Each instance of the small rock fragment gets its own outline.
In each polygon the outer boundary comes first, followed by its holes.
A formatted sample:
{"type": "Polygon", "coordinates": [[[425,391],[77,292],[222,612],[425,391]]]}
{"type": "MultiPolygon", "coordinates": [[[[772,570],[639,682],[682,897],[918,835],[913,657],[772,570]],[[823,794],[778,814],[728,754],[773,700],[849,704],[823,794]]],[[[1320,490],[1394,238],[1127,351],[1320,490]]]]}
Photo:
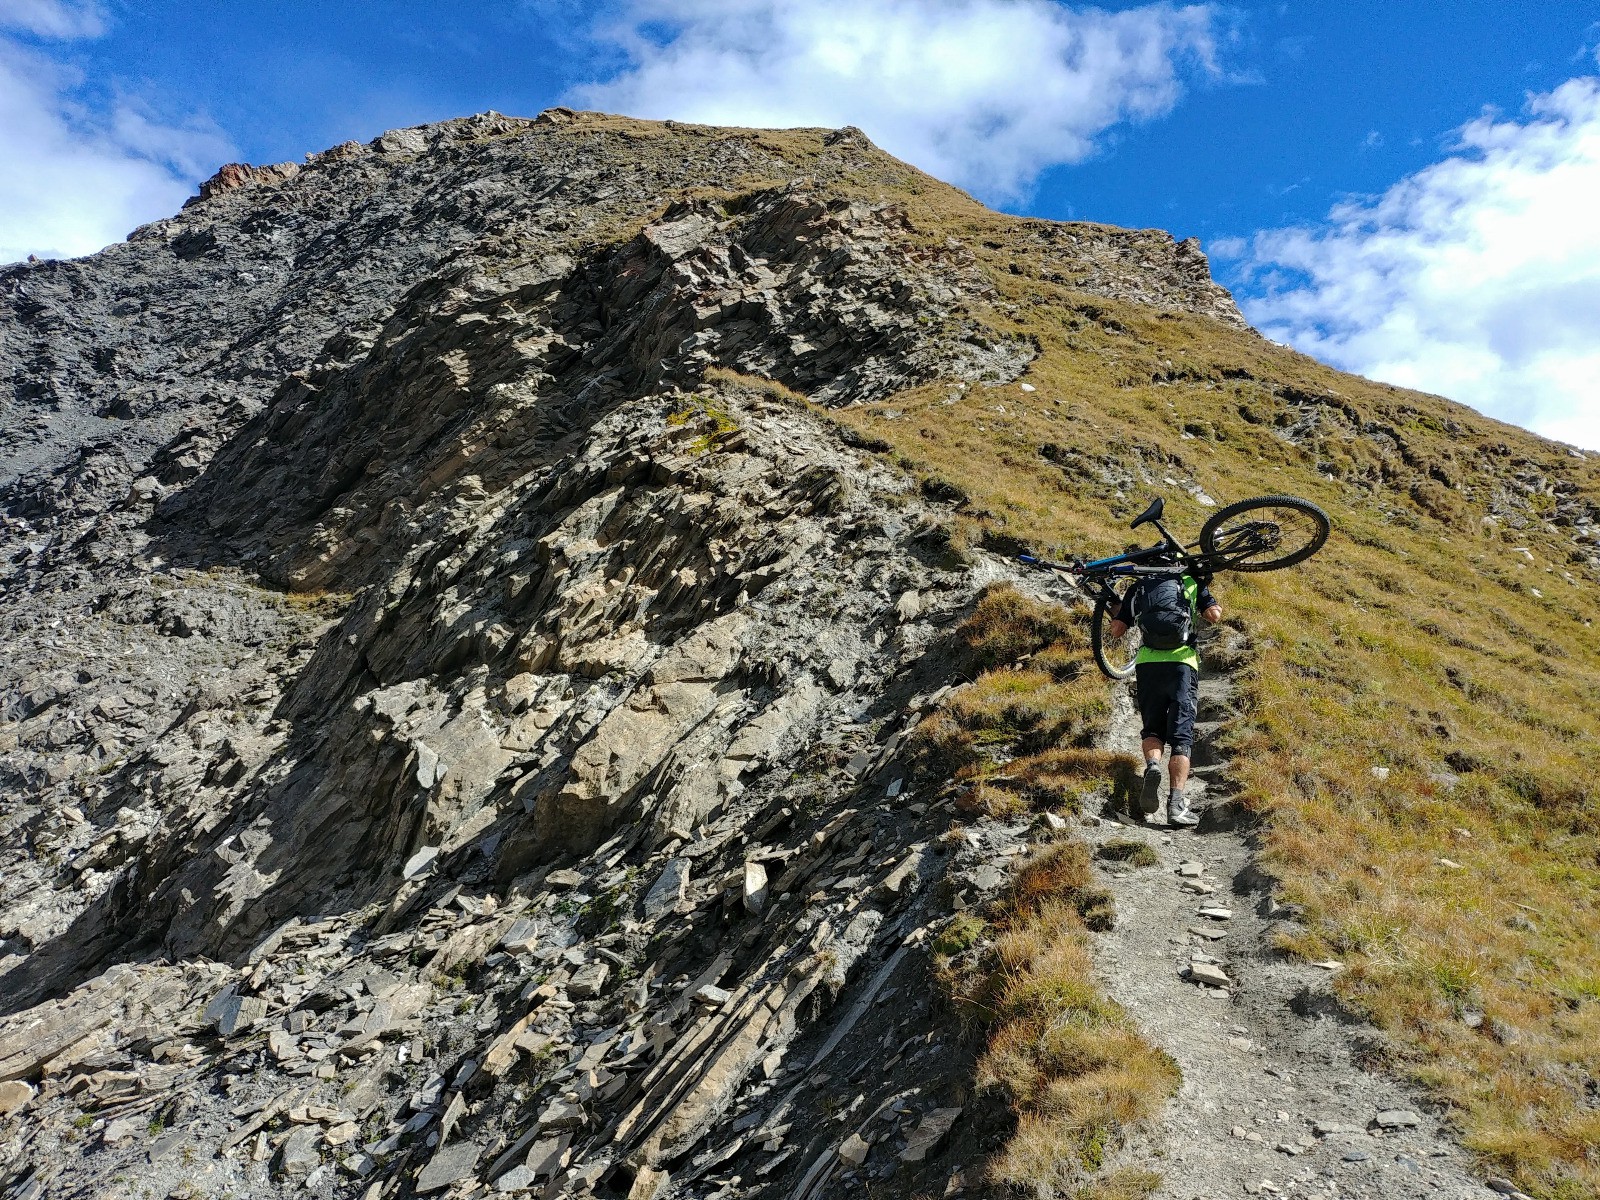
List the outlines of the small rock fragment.
{"type": "Polygon", "coordinates": [[[248,1030],[266,1016],[267,1004],[265,998],[228,993],[216,1000],[207,1010],[211,1021],[219,1034],[226,1039],[248,1030]]]}
{"type": "Polygon", "coordinates": [[[279,1155],[279,1172],[289,1176],[302,1176],[308,1174],[321,1161],[316,1147],[321,1131],[314,1125],[301,1125],[291,1131],[283,1143],[279,1155]]]}
{"type": "Polygon", "coordinates": [[[495,1183],[496,1190],[502,1193],[509,1193],[523,1190],[531,1186],[536,1178],[534,1173],[526,1164],[518,1164],[503,1173],[495,1183]]]}
{"type": "Polygon", "coordinates": [[[528,954],[537,948],[536,925],[532,920],[525,918],[517,918],[500,939],[500,947],[513,954],[528,954]]]}
{"type": "Polygon", "coordinates": [[[482,1148],[470,1143],[463,1142],[445,1146],[438,1150],[433,1157],[417,1176],[415,1190],[420,1195],[442,1191],[454,1184],[473,1175],[482,1148]]]}
{"type": "Polygon", "coordinates": [[[697,989],[694,995],[694,1000],[713,1008],[720,1007],[727,1002],[731,994],[726,990],[711,984],[706,984],[697,989]]]}
{"type": "Polygon", "coordinates": [[[768,895],[768,874],[764,866],[758,862],[748,861],[744,864],[743,879],[743,905],[746,911],[752,915],[759,915],[766,907],[768,895]]]}
{"type": "Polygon", "coordinates": [[[24,1107],[34,1097],[34,1090],[27,1082],[17,1080],[0,1083],[0,1116],[8,1115],[24,1107]]]}
{"type": "Polygon", "coordinates": [[[406,880],[414,879],[428,871],[436,861],[440,848],[436,846],[424,846],[411,856],[404,865],[402,869],[402,878],[406,880]]]}
{"type": "Polygon", "coordinates": [[[602,962],[595,962],[580,968],[572,977],[568,985],[568,992],[574,999],[591,999],[599,995],[603,989],[611,970],[609,964],[602,962]]]}
{"type": "Polygon", "coordinates": [[[1383,1129],[1395,1129],[1414,1128],[1420,1125],[1420,1117],[1415,1112],[1408,1110],[1386,1110],[1378,1113],[1373,1122],[1383,1129]]]}
{"type": "Polygon", "coordinates": [[[661,875],[646,894],[643,904],[645,917],[652,921],[657,921],[675,909],[685,896],[690,874],[690,860],[686,858],[677,858],[668,862],[661,875]]]}
{"type": "Polygon", "coordinates": [[[1190,963],[1189,971],[1191,979],[1197,982],[1211,986],[1225,988],[1232,986],[1232,981],[1222,969],[1216,965],[1195,960],[1190,963]]]}
{"type": "Polygon", "coordinates": [[[900,1155],[901,1161],[909,1163],[923,1162],[947,1135],[963,1111],[961,1107],[934,1109],[924,1115],[910,1136],[905,1150],[900,1155]]]}
{"type": "Polygon", "coordinates": [[[844,1141],[839,1148],[838,1153],[840,1158],[853,1166],[860,1166],[868,1156],[870,1149],[870,1143],[866,1141],[857,1133],[852,1133],[844,1141]]]}
{"type": "Polygon", "coordinates": [[[540,1130],[558,1130],[578,1128],[584,1124],[586,1119],[582,1107],[564,1100],[558,1099],[551,1102],[541,1113],[539,1119],[540,1130]]]}

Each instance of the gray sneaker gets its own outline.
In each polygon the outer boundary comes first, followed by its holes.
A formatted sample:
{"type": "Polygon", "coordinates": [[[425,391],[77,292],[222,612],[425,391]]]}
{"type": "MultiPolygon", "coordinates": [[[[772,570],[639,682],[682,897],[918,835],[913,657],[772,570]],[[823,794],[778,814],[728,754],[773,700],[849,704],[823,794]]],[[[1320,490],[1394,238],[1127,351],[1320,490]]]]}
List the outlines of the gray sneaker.
{"type": "Polygon", "coordinates": [[[1170,825],[1180,827],[1193,827],[1199,825],[1199,818],[1182,795],[1169,797],[1168,810],[1168,821],[1170,825]]]}
{"type": "Polygon", "coordinates": [[[1160,789],[1162,774],[1159,763],[1148,763],[1143,778],[1140,805],[1143,814],[1151,815],[1157,812],[1160,806],[1160,789]]]}

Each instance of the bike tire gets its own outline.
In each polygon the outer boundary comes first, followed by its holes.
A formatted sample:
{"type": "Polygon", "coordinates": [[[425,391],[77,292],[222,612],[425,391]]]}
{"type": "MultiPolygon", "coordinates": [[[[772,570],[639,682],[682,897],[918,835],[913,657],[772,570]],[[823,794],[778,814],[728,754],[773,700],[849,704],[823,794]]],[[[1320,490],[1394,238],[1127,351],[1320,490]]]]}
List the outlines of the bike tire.
{"type": "Polygon", "coordinates": [[[1122,639],[1113,639],[1108,632],[1111,619],[1108,602],[1103,598],[1096,601],[1091,620],[1091,644],[1097,665],[1106,676],[1114,680],[1126,680],[1135,674],[1136,657],[1140,640],[1137,626],[1131,626],[1122,639]]]}
{"type": "Polygon", "coordinates": [[[1326,513],[1315,504],[1295,496],[1273,495],[1242,500],[1226,506],[1211,516],[1202,528],[1199,540],[1202,553],[1221,559],[1214,569],[1259,572],[1279,570],[1307,560],[1325,544],[1332,524],[1326,513]],[[1284,549],[1284,529],[1292,531],[1293,541],[1284,549]],[[1237,519],[1253,513],[1244,521],[1237,519]]]}

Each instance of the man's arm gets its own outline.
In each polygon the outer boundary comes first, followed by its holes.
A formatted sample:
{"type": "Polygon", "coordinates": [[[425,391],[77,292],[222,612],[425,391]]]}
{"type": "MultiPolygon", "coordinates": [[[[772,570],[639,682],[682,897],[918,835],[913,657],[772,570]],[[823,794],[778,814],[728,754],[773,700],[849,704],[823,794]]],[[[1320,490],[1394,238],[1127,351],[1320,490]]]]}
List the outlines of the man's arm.
{"type": "Polygon", "coordinates": [[[1129,628],[1129,624],[1121,619],[1121,614],[1125,608],[1127,598],[1125,594],[1110,610],[1112,618],[1108,627],[1108,633],[1114,639],[1120,639],[1126,634],[1129,628]]]}
{"type": "Polygon", "coordinates": [[[1209,588],[1210,578],[1200,579],[1197,599],[1202,617],[1210,624],[1215,624],[1222,619],[1222,610],[1209,588]]]}

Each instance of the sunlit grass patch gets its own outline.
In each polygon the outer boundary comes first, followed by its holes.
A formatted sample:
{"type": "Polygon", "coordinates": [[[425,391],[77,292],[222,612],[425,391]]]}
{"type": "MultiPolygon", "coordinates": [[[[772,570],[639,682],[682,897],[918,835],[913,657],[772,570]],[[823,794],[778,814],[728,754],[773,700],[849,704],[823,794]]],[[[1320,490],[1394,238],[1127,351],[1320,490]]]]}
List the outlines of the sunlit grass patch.
{"type": "Polygon", "coordinates": [[[1103,680],[1084,674],[1068,683],[1060,683],[1047,671],[1026,668],[1009,671],[990,671],[955,695],[948,707],[950,714],[982,740],[1002,739],[1030,750],[1041,750],[1067,744],[1087,744],[1095,739],[1111,708],[1103,680]]]}
{"type": "MultiPolygon", "coordinates": [[[[1113,897],[1095,883],[1090,853],[1080,841],[1045,841],[1017,867],[1009,886],[981,915],[956,914],[932,939],[934,966],[961,1012],[991,1032],[978,1069],[978,1086],[1002,1094],[1017,1116],[1017,1127],[988,1166],[992,1181],[1040,1195],[1118,1200],[1147,1196],[1160,1182],[1152,1172],[1109,1169],[1110,1158],[1132,1128],[1152,1118],[1179,1083],[1176,1065],[1142,1038],[1132,1020],[1100,990],[1093,977],[1089,946],[1090,931],[1109,929],[1114,921],[1113,897]]],[[[1107,685],[1092,669],[1073,619],[1005,588],[987,593],[956,637],[989,669],[951,697],[944,709],[924,720],[915,736],[925,766],[953,767],[960,810],[1008,821],[1042,809],[1074,810],[1088,791],[1125,792],[1137,772],[1137,759],[1089,746],[1108,712],[1107,685]],[[1011,659],[1030,655],[1027,665],[1014,669],[1011,659]]]]}
{"type": "Polygon", "coordinates": [[[1154,866],[1159,863],[1159,857],[1154,849],[1146,842],[1133,839],[1112,839],[1095,848],[1095,857],[1106,861],[1122,863],[1135,867],[1145,867],[1154,866]]]}
{"type": "Polygon", "coordinates": [[[978,1068],[978,1085],[1002,1093],[1018,1114],[1018,1128],[989,1166],[993,1180],[1046,1195],[1069,1195],[1099,1172],[1130,1129],[1153,1118],[1181,1080],[1175,1063],[1145,1040],[1127,1014],[1099,990],[1093,979],[1087,931],[1110,921],[1110,897],[1093,885],[1086,848],[1077,843],[1055,843],[1025,864],[995,917],[997,935],[983,959],[952,975],[954,989],[969,1008],[981,1011],[994,1028],[978,1068]]]}
{"type": "Polygon", "coordinates": [[[988,588],[957,634],[977,671],[1013,666],[1029,655],[1048,650],[1053,654],[1040,669],[1057,675],[1069,655],[1080,667],[1085,661],[1081,651],[1085,643],[1082,618],[1054,605],[1044,604],[1023,595],[1014,588],[1006,585],[988,588]]]}

